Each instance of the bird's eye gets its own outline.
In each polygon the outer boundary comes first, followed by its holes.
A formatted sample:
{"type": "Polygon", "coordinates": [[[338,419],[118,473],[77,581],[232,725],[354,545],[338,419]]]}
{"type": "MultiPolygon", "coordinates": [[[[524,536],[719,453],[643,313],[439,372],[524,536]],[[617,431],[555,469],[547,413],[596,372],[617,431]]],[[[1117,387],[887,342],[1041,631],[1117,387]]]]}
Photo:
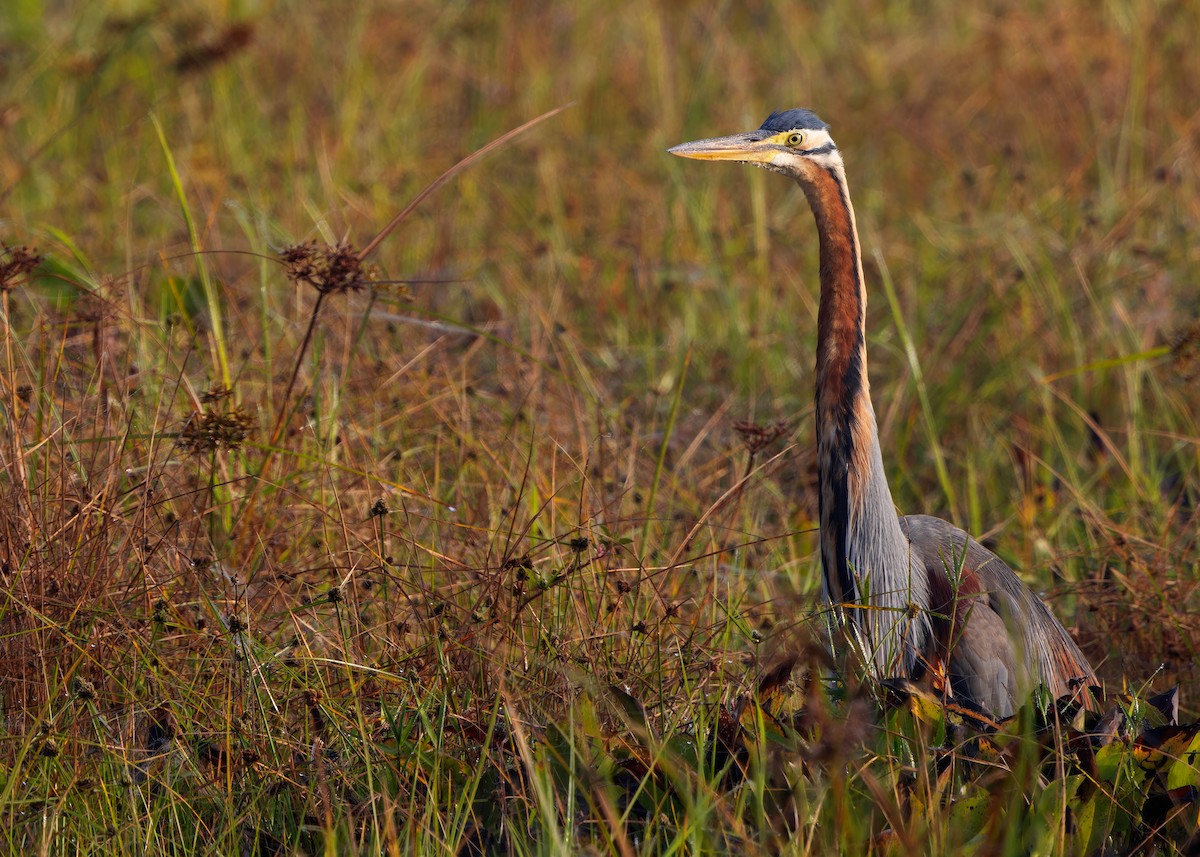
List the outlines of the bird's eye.
{"type": "Polygon", "coordinates": [[[804,141],[804,135],[798,132],[794,132],[788,136],[786,142],[788,146],[796,147],[801,145],[804,141]]]}

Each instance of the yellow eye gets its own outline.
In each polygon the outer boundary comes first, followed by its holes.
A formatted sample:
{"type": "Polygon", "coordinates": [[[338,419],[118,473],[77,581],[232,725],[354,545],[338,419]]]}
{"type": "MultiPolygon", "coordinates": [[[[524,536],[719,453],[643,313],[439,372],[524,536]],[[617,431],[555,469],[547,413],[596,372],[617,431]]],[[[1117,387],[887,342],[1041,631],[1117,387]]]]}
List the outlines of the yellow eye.
{"type": "Polygon", "coordinates": [[[802,145],[805,139],[803,134],[798,132],[794,132],[787,136],[786,142],[788,146],[796,147],[802,145]]]}

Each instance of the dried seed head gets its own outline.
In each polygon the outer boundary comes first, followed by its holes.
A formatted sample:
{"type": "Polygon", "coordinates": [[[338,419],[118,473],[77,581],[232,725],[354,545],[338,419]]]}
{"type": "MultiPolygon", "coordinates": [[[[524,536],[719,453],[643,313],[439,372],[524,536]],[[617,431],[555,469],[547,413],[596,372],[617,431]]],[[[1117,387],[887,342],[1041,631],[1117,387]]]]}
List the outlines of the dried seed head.
{"type": "Polygon", "coordinates": [[[733,424],[733,429],[741,438],[744,445],[751,455],[756,454],[787,433],[789,428],[786,422],[779,422],[766,426],[748,421],[741,421],[733,424]]]}
{"type": "Polygon", "coordinates": [[[203,454],[211,452],[221,447],[232,449],[239,448],[257,424],[253,416],[238,406],[226,413],[219,413],[208,409],[202,414],[193,414],[185,424],[179,434],[179,443],[188,452],[194,454],[203,454]]]}
{"type": "Polygon", "coordinates": [[[369,517],[381,517],[387,515],[389,510],[385,502],[381,497],[373,503],[368,512],[369,517]]]}
{"type": "Polygon", "coordinates": [[[1171,360],[1175,370],[1184,380],[1192,380],[1200,370],[1200,320],[1194,320],[1173,331],[1170,342],[1171,360]]]}
{"type": "Polygon", "coordinates": [[[244,21],[231,24],[214,33],[207,33],[188,44],[183,45],[173,64],[176,71],[183,73],[195,72],[224,61],[250,44],[254,35],[254,26],[252,22],[244,21]]]}
{"type": "Polygon", "coordinates": [[[307,688],[302,692],[303,699],[308,710],[313,727],[318,732],[322,732],[326,726],[326,720],[320,708],[321,695],[318,690],[311,688],[307,688]]]}
{"type": "Polygon", "coordinates": [[[24,282],[32,272],[43,261],[43,256],[37,252],[35,248],[24,245],[20,245],[11,247],[0,241],[0,291],[8,291],[24,282]]]}
{"type": "Polygon", "coordinates": [[[360,290],[377,278],[373,267],[365,265],[347,243],[332,245],[309,241],[287,247],[281,254],[288,279],[296,283],[305,283],[314,287],[322,294],[337,294],[360,290]]]}
{"type": "Polygon", "coordinates": [[[94,700],[96,697],[96,689],[93,683],[82,677],[77,676],[72,679],[71,685],[76,697],[81,700],[86,701],[94,700]]]}

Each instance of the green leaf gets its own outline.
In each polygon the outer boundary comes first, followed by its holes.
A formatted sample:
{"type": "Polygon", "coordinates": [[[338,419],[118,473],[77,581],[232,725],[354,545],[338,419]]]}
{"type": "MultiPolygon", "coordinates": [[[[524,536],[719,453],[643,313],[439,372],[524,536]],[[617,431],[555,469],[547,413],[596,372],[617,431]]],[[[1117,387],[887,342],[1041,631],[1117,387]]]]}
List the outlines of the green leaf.
{"type": "Polygon", "coordinates": [[[1200,787],[1200,724],[1192,724],[1189,728],[1192,732],[1191,739],[1186,748],[1170,765],[1167,772],[1167,789],[1172,790],[1187,786],[1200,787]]]}

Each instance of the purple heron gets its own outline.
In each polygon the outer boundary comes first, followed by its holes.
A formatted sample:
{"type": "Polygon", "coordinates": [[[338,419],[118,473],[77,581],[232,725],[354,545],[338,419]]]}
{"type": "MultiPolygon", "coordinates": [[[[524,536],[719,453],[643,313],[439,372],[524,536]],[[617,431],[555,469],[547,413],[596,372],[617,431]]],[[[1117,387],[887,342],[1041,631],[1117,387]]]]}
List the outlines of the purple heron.
{"type": "Polygon", "coordinates": [[[898,516],[885,473],[875,415],[869,393],[865,331],[866,292],[858,234],[842,159],[825,123],[809,110],[794,109],[771,114],[759,129],[747,133],[681,144],[668,151],[683,158],[743,162],[793,178],[805,193],[815,219],[819,241],[820,300],[817,326],[816,391],[820,535],[823,593],[840,625],[861,648],[878,676],[920,679],[928,673],[941,678],[946,693],[1003,719],[1041,684],[1057,699],[1097,682],[1087,659],[1041,599],[1000,558],[961,529],[945,521],[924,515],[898,516]]]}

